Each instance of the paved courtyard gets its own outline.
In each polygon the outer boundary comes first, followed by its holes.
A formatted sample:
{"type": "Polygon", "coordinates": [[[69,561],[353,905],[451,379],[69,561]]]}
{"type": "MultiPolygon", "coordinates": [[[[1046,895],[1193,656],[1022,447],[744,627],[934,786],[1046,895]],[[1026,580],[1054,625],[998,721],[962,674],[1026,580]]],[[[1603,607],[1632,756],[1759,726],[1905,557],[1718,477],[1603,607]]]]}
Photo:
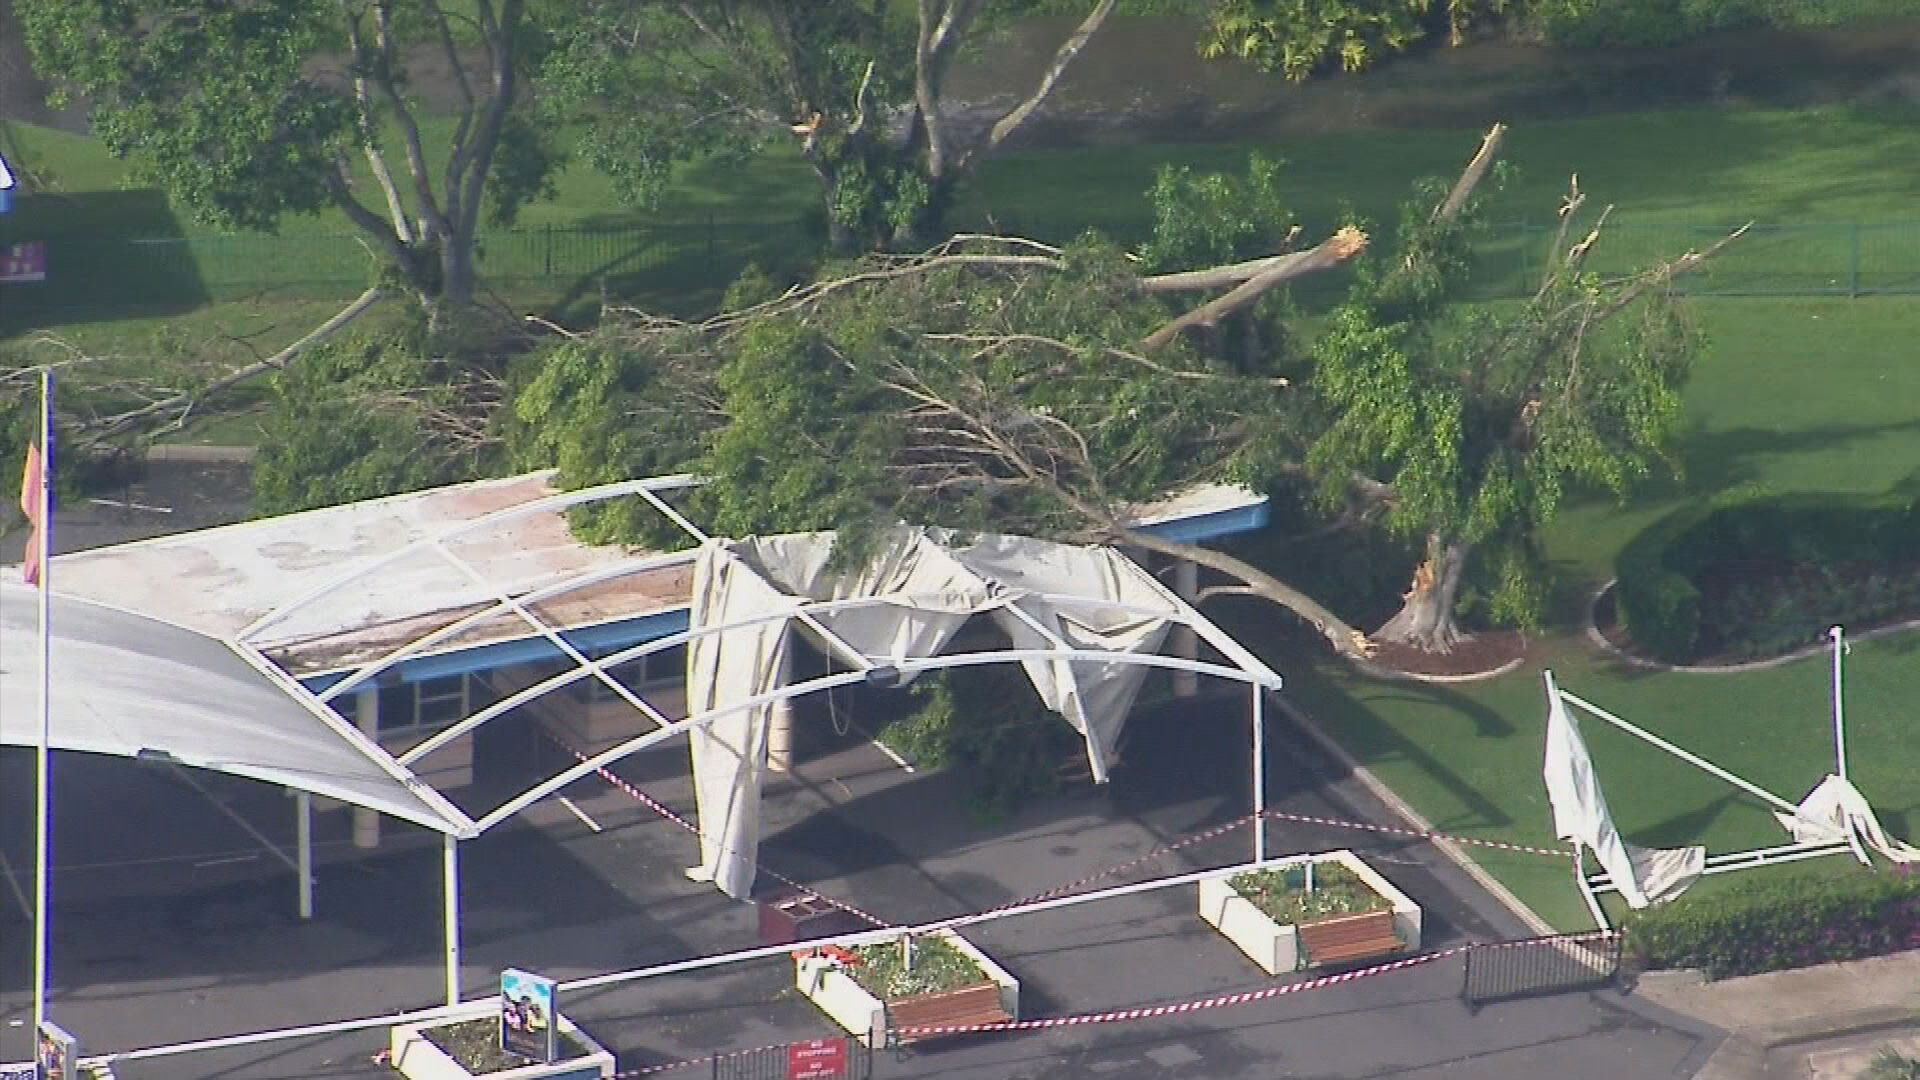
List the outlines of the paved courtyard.
{"type": "MultiPolygon", "coordinates": [[[[291,836],[290,802],[281,793],[235,781],[195,791],[167,772],[128,763],[62,755],[57,832],[61,842],[53,1015],[98,1052],[428,1006],[441,999],[439,849],[432,843],[361,859],[344,841],[343,814],[323,817],[316,920],[294,917],[292,876],[261,855],[222,806],[281,843],[291,836]]],[[[962,776],[906,774],[856,735],[828,749],[771,790],[762,863],[895,923],[931,920],[1002,904],[1129,860],[1170,841],[1242,817],[1249,806],[1244,696],[1164,707],[1136,719],[1124,766],[1105,790],[1081,785],[1003,822],[984,824],[968,811],[962,776]]],[[[1718,1038],[1610,994],[1577,994],[1469,1009],[1459,1000],[1461,962],[1456,958],[1259,1003],[1158,1019],[960,1039],[903,1056],[876,1055],[875,1076],[1038,1077],[1621,1077],[1688,1076],[1718,1038]]],[[[481,996],[500,967],[520,966],[567,979],[757,945],[754,909],[684,880],[680,869],[695,861],[692,837],[599,779],[576,783],[568,795],[601,832],[550,800],[510,828],[462,846],[465,990],[481,996]]],[[[1023,1013],[1044,1017],[1175,1001],[1272,985],[1248,960],[1197,920],[1190,885],[980,925],[968,935],[1023,980],[1023,1013]]],[[[565,1008],[633,1068],[835,1033],[827,1020],[794,991],[784,957],[609,987],[567,998],[565,1008]]],[[[1426,844],[1331,827],[1276,826],[1269,839],[1275,853],[1354,847],[1425,907],[1428,947],[1523,936],[1523,928],[1426,844]]],[[[126,1078],[377,1077],[375,1031],[127,1063],[126,1078]]],[[[1385,820],[1360,792],[1276,719],[1270,744],[1270,801],[1291,813],[1385,820]]],[[[9,901],[0,950],[0,1060],[25,1056],[29,938],[19,907],[9,901]]],[[[1104,880],[1116,883],[1246,860],[1252,838],[1244,827],[1104,880]]],[[[30,846],[26,753],[10,752],[0,763],[7,863],[18,871],[30,846]]],[[[692,807],[682,751],[634,760],[622,773],[680,811],[692,807]]]]}

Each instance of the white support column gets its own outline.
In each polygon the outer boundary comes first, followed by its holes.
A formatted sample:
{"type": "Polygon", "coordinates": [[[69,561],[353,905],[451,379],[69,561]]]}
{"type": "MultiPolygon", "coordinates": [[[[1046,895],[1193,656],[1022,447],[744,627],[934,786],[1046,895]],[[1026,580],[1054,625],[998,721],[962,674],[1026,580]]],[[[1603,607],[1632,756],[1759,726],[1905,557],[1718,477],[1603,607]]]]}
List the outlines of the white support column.
{"type": "MultiPolygon", "coordinates": [[[[1190,605],[1197,606],[1198,590],[1198,565],[1190,560],[1178,561],[1175,569],[1174,590],[1179,597],[1190,605]]],[[[1199,659],[1199,640],[1193,629],[1181,624],[1172,630],[1172,654],[1187,659],[1199,659]]],[[[1172,687],[1175,697],[1195,697],[1198,693],[1198,674],[1192,671],[1177,670],[1172,673],[1172,687]]]]}
{"type": "MultiPolygon", "coordinates": [[[[369,683],[355,691],[355,725],[370,738],[378,742],[379,728],[379,692],[377,687],[369,683]]],[[[352,835],[354,846],[359,849],[370,850],[378,847],[380,840],[380,825],[378,813],[371,809],[356,807],[352,809],[352,835]]]]}
{"type": "Polygon", "coordinates": [[[1265,720],[1264,703],[1265,689],[1257,684],[1249,687],[1252,697],[1253,812],[1256,816],[1254,824],[1254,862],[1266,859],[1265,778],[1265,720]]]}
{"type": "Polygon", "coordinates": [[[314,911],[313,886],[312,797],[307,791],[295,791],[296,818],[297,874],[299,880],[298,907],[299,917],[303,920],[312,919],[314,911]]]}
{"type": "Polygon", "coordinates": [[[1830,628],[1829,634],[1833,641],[1832,672],[1832,707],[1836,761],[1836,775],[1843,781],[1848,780],[1847,757],[1845,742],[1845,732],[1843,686],[1843,656],[1847,648],[1842,627],[1836,625],[1830,628]]]}
{"type": "Polygon", "coordinates": [[[460,981],[460,913],[458,851],[458,838],[448,833],[444,838],[444,884],[445,977],[447,1005],[457,1005],[461,1002],[460,981]]]}
{"type": "MultiPolygon", "coordinates": [[[[792,697],[784,697],[772,703],[767,734],[767,767],[771,772],[784,773],[790,772],[793,764],[794,730],[795,723],[792,697]]],[[[778,685],[785,686],[792,682],[794,645],[789,645],[781,666],[778,685]]]]}

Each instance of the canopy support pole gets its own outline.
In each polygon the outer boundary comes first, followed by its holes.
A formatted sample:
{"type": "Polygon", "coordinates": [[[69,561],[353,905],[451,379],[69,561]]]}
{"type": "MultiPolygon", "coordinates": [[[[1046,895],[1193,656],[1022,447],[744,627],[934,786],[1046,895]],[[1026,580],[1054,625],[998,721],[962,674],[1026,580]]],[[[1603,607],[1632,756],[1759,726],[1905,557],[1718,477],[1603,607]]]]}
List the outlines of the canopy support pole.
{"type": "Polygon", "coordinates": [[[1847,758],[1845,742],[1842,660],[1846,647],[1843,628],[1837,625],[1830,628],[1829,634],[1833,642],[1832,671],[1832,706],[1837,774],[1843,782],[1848,780],[1847,758]]]}
{"type": "Polygon", "coordinates": [[[298,913],[301,920],[311,920],[314,912],[312,816],[312,795],[306,791],[298,790],[294,792],[296,809],[296,858],[299,883],[298,898],[298,913]]]}
{"type": "Polygon", "coordinates": [[[1254,862],[1263,861],[1266,857],[1265,741],[1264,687],[1254,684],[1249,687],[1252,695],[1252,747],[1253,769],[1254,856],[1254,862]]]}
{"type": "Polygon", "coordinates": [[[1600,719],[1702,770],[1771,804],[1789,814],[1798,814],[1798,808],[1792,803],[1609,712],[1566,691],[1555,691],[1567,703],[1578,706],[1600,719]]]}
{"type": "Polygon", "coordinates": [[[445,976],[447,1005],[458,1005],[461,1000],[459,975],[460,963],[460,917],[458,851],[458,838],[446,833],[443,837],[444,865],[444,882],[445,976]]]}

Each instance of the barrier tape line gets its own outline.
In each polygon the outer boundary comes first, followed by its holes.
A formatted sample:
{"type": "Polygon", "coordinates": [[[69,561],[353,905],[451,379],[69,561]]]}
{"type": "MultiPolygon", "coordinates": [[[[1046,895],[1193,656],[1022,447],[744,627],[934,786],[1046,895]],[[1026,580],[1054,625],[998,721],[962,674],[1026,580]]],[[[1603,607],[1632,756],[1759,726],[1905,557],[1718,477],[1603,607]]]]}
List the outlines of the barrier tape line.
{"type": "Polygon", "coordinates": [[[1077,889],[1146,863],[1157,857],[1215,838],[1244,827],[1255,820],[1254,814],[1187,837],[1154,849],[1132,859],[1100,870],[1074,881],[1066,883],[1036,894],[986,909],[982,915],[1020,907],[1065,895],[1077,889]]]}
{"type": "MultiPolygon", "coordinates": [[[[1611,939],[1623,936],[1620,931],[1595,931],[1504,942],[1472,943],[1294,983],[1177,1002],[1092,1013],[965,1025],[923,1025],[894,1029],[895,1037],[919,1037],[1029,1030],[1143,1020],[1216,1008],[1237,1007],[1296,993],[1317,990],[1371,976],[1403,970],[1477,950],[1533,946],[1611,939]]],[[[615,1074],[615,1080],[630,1080],[637,1077],[760,1054],[790,1045],[783,1043],[632,1069],[615,1074]]]]}
{"type": "MultiPolygon", "coordinates": [[[[631,797],[656,814],[699,837],[698,827],[676,812],[604,766],[596,766],[594,772],[609,785],[631,797]]],[[[811,898],[848,913],[878,928],[886,928],[895,925],[872,914],[832,897],[821,894],[815,889],[756,862],[758,870],[811,898]]],[[[592,760],[583,751],[543,727],[543,734],[582,763],[592,760]]]]}
{"type": "Polygon", "coordinates": [[[1446,840],[1458,843],[1495,849],[1560,858],[1567,857],[1569,848],[1547,848],[1452,835],[1435,831],[1427,831],[1290,813],[1267,809],[1266,816],[1278,820],[1348,828],[1400,835],[1429,840],[1446,840]]]}

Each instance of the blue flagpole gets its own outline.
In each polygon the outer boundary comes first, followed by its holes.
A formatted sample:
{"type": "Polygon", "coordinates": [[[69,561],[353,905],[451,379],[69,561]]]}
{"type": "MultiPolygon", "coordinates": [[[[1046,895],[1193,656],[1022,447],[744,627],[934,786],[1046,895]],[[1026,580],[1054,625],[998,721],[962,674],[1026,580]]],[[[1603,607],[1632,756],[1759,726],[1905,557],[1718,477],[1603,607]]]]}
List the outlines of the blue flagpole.
{"type": "Polygon", "coordinates": [[[38,573],[38,620],[40,655],[39,713],[40,721],[36,760],[36,883],[33,1010],[36,1036],[46,1019],[50,909],[50,835],[51,615],[50,559],[53,540],[53,376],[51,367],[41,369],[42,388],[38,573]]]}

